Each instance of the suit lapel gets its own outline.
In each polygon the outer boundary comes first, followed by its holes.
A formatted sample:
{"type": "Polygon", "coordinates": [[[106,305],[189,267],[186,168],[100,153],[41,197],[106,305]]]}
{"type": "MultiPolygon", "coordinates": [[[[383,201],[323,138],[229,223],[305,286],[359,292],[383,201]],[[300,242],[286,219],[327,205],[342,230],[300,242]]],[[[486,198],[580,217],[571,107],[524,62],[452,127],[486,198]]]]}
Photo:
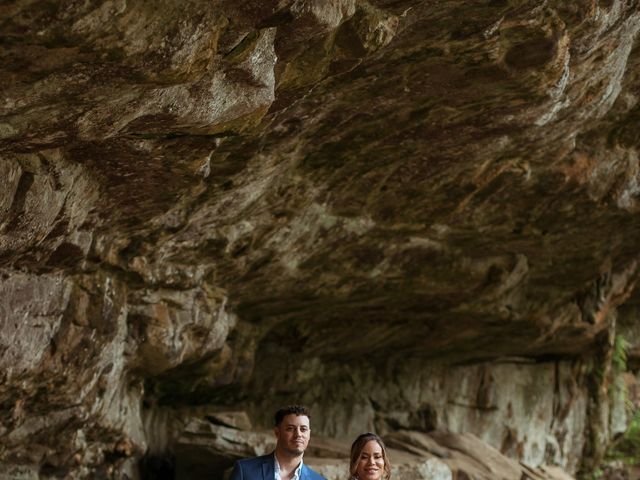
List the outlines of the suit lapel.
{"type": "Polygon", "coordinates": [[[262,464],[262,468],[263,480],[274,480],[274,459],[273,455],[270,455],[265,458],[265,460],[262,464]]]}

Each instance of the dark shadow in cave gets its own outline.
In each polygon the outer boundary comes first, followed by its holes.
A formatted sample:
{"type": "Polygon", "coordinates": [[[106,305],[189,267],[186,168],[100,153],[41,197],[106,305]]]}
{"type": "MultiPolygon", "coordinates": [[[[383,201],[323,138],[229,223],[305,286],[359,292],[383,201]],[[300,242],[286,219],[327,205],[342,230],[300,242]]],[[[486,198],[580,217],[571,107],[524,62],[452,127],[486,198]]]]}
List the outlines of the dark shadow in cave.
{"type": "Polygon", "coordinates": [[[140,475],[141,480],[223,480],[233,464],[233,459],[213,454],[210,449],[190,445],[188,446],[177,446],[174,452],[161,455],[145,455],[139,463],[140,475]]]}
{"type": "Polygon", "coordinates": [[[140,476],[141,480],[175,480],[176,476],[176,470],[175,466],[176,462],[175,456],[171,454],[159,455],[153,455],[147,454],[140,460],[139,464],[140,476]]]}

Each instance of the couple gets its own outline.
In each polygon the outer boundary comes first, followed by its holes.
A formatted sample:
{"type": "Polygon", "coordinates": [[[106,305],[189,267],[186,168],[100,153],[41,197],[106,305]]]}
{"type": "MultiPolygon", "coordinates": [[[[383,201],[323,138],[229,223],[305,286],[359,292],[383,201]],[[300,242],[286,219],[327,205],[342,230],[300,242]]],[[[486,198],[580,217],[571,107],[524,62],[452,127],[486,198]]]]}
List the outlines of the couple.
{"type": "MultiPolygon", "coordinates": [[[[237,461],[229,480],[324,480],[324,478],[303,463],[303,454],[308,444],[310,437],[310,415],[308,409],[302,406],[289,406],[276,411],[274,432],[276,437],[276,447],[274,452],[264,456],[237,461]]],[[[357,437],[351,446],[350,465],[350,479],[367,480],[390,480],[390,466],[385,447],[380,437],[372,433],[366,433],[357,437]]]]}

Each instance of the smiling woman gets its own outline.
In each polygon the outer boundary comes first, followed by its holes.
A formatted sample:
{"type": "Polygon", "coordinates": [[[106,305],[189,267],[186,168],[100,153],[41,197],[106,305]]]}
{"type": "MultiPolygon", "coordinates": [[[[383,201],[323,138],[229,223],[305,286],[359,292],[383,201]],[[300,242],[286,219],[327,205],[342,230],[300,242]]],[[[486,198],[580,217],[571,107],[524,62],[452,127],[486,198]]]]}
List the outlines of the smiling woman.
{"type": "Polygon", "coordinates": [[[350,461],[350,470],[351,480],[390,480],[391,476],[391,469],[385,445],[381,438],[377,435],[372,433],[364,433],[357,437],[353,443],[351,448],[350,461]]]}

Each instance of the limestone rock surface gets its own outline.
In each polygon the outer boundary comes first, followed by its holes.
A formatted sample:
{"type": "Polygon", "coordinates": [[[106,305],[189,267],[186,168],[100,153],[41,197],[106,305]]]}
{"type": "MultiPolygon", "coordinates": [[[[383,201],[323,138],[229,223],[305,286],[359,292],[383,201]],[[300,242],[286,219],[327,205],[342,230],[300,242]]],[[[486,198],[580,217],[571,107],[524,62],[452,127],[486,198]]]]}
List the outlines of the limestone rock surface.
{"type": "MultiPolygon", "coordinates": [[[[476,0],[467,2],[412,0],[7,0],[0,5],[0,475],[9,478],[145,478],[155,467],[176,473],[173,457],[199,459],[211,453],[211,436],[196,445],[183,440],[204,428],[202,423],[186,424],[185,410],[204,408],[218,425],[254,432],[213,468],[220,477],[229,456],[262,452],[273,409],[284,403],[305,402],[313,408],[314,433],[343,442],[362,431],[447,433],[467,459],[487,447],[509,459],[514,480],[527,465],[538,477],[559,467],[570,474],[594,471],[611,439],[627,427],[629,402],[620,401],[621,358],[628,356],[627,389],[636,389],[640,365],[639,294],[640,188],[640,4],[635,0],[476,0]],[[620,352],[620,334],[629,344],[620,352]]],[[[420,456],[425,477],[447,478],[440,465],[420,456]]]]}
{"type": "MultiPolygon", "coordinates": [[[[546,466],[534,468],[510,459],[471,434],[459,434],[439,432],[426,433],[413,430],[399,430],[384,437],[392,464],[392,477],[413,480],[452,480],[458,478],[471,478],[481,480],[508,480],[518,478],[526,478],[530,480],[568,480],[573,478],[558,468],[546,466]]],[[[231,471],[231,463],[236,459],[269,453],[273,449],[275,440],[272,433],[248,431],[216,424],[215,420],[192,417],[186,423],[178,441],[176,469],[181,477],[196,480],[210,478],[212,471],[226,467],[225,479],[231,471]],[[202,449],[197,456],[188,454],[202,449]]],[[[303,460],[328,480],[339,480],[348,477],[349,460],[348,456],[349,442],[327,437],[314,436],[303,460]]]]}

